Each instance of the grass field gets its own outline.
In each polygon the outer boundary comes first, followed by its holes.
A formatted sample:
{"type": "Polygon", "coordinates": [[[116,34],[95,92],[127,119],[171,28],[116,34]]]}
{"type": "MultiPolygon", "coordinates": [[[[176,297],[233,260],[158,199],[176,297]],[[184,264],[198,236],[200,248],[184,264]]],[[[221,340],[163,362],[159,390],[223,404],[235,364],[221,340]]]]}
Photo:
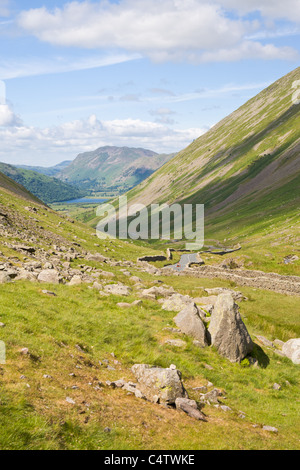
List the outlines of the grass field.
{"type": "MultiPolygon", "coordinates": [[[[42,293],[43,286],[18,282],[0,287],[1,314],[0,319],[6,326],[1,329],[1,338],[7,346],[7,363],[1,367],[0,398],[0,448],[21,449],[248,449],[299,449],[300,418],[299,413],[299,373],[298,366],[266,349],[256,345],[254,354],[259,361],[260,367],[232,364],[222,358],[211,348],[199,349],[186,337],[187,346],[184,350],[164,345],[165,338],[183,337],[162,330],[167,326],[173,326],[173,313],[162,310],[156,301],[143,301],[143,306],[124,311],[115,305],[124,298],[112,296],[102,299],[97,292],[86,287],[46,286],[56,293],[58,297],[50,297],[42,293]],[[128,395],[123,390],[113,390],[105,386],[105,381],[123,378],[134,380],[129,368],[135,363],[147,363],[167,367],[173,362],[182,373],[184,382],[191,398],[197,399],[197,394],[191,388],[212,382],[214,386],[225,390],[227,398],[222,401],[233,410],[227,413],[212,406],[205,406],[208,423],[196,422],[181,412],[152,404],[128,395]],[[273,434],[261,430],[262,425],[275,426],[280,432],[273,434]],[[22,348],[28,348],[29,354],[23,356],[20,352],[22,348]],[[281,390],[273,390],[273,383],[281,384],[281,390]],[[107,369],[106,359],[115,370],[107,369]],[[74,404],[66,402],[67,396],[73,400],[74,404]],[[239,417],[241,411],[245,413],[245,420],[239,417]],[[212,366],[212,371],[205,368],[206,363],[212,366]]],[[[299,335],[298,298],[244,288],[243,292],[250,300],[241,304],[241,312],[251,335],[262,334],[269,338],[286,340],[299,335]]],[[[184,294],[199,295],[204,293],[202,288],[214,285],[210,279],[168,278],[167,282],[184,294]]],[[[144,273],[143,278],[145,285],[152,285],[151,277],[144,273]]],[[[224,280],[217,285],[229,285],[224,280]]]]}

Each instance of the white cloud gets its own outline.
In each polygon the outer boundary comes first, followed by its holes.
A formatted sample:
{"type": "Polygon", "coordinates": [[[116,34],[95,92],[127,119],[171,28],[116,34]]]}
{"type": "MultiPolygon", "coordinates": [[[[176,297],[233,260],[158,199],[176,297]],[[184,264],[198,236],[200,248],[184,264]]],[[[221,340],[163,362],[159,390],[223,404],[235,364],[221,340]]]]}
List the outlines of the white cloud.
{"type": "Polygon", "coordinates": [[[228,62],[237,61],[247,58],[248,59],[256,59],[271,60],[276,59],[289,60],[293,61],[299,59],[299,53],[291,47],[277,47],[272,44],[263,45],[259,42],[247,41],[243,41],[240,45],[234,48],[223,49],[223,47],[217,51],[208,51],[204,53],[198,58],[199,62],[216,62],[224,61],[228,62]]]}
{"type": "Polygon", "coordinates": [[[218,6],[193,0],[187,0],[183,2],[176,0],[153,1],[143,0],[125,0],[116,5],[104,1],[96,3],[82,2],[74,2],[68,3],[61,9],[57,8],[52,12],[48,11],[45,7],[22,12],[19,17],[19,24],[26,30],[35,35],[42,40],[57,45],[93,48],[98,47],[103,48],[110,47],[123,48],[133,51],[141,51],[154,55],[162,50],[168,51],[172,56],[179,47],[179,53],[189,48],[198,48],[213,49],[222,44],[229,46],[235,44],[242,36],[247,28],[247,24],[240,21],[232,21],[223,15],[218,6]]]}
{"type": "Polygon", "coordinates": [[[241,0],[215,0],[225,8],[231,8],[236,10],[243,14],[255,11],[260,11],[262,15],[273,19],[284,18],[289,20],[293,22],[300,22],[300,4],[299,0],[241,0]]]}
{"type": "Polygon", "coordinates": [[[299,10],[299,0],[288,0],[282,5],[278,2],[251,0],[244,2],[237,0],[215,0],[215,2],[202,0],[150,0],[123,0],[113,4],[105,0],[94,3],[88,1],[67,3],[61,8],[56,8],[52,11],[44,7],[21,12],[18,18],[18,24],[27,32],[48,43],[58,46],[64,46],[95,49],[121,49],[146,56],[157,62],[172,61],[187,61],[194,63],[216,60],[225,61],[239,60],[242,53],[244,58],[263,58],[290,59],[294,60],[297,56],[295,51],[269,45],[264,46],[258,43],[250,44],[244,39],[262,28],[258,20],[248,20],[244,18],[231,18],[224,8],[233,8],[238,10],[241,14],[256,10],[276,18],[278,15],[297,19],[299,10]]]}
{"type": "Polygon", "coordinates": [[[19,127],[23,125],[22,121],[13,111],[8,104],[1,104],[0,102],[0,127],[12,127],[14,126],[19,127]]]}
{"type": "Polygon", "coordinates": [[[65,159],[73,159],[79,153],[93,150],[100,146],[109,145],[143,147],[162,153],[178,151],[185,147],[207,130],[206,128],[174,129],[160,123],[135,119],[100,121],[95,115],[91,115],[87,120],[75,120],[71,122],[67,122],[59,126],[55,126],[42,129],[23,125],[18,127],[0,127],[0,137],[1,141],[0,160],[13,163],[20,163],[20,155],[22,155],[22,164],[37,164],[49,166],[65,159]]]}

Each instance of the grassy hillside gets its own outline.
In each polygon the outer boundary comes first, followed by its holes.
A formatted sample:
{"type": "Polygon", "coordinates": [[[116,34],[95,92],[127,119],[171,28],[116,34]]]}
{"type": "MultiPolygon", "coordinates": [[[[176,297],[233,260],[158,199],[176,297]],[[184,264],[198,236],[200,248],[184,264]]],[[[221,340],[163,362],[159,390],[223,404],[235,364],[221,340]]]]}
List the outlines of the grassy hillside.
{"type": "MultiPolygon", "coordinates": [[[[163,329],[174,325],[173,320],[174,313],[163,310],[157,301],[144,299],[142,305],[123,310],[116,304],[121,301],[130,302],[138,298],[138,291],[128,274],[139,276],[145,288],[165,282],[180,293],[194,296],[205,295],[204,287],[222,286],[232,288],[231,284],[225,281],[161,275],[155,276],[139,269],[135,263],[136,257],[156,251],[124,241],[102,241],[95,238],[94,231],[84,225],[60,216],[48,208],[30,203],[34,216],[27,210],[28,202],[8,190],[0,188],[0,212],[6,214],[1,239],[0,263],[6,263],[9,258],[11,268],[38,261],[38,252],[56,266],[62,266],[64,253],[75,249],[78,256],[70,260],[71,268],[83,271],[100,267],[116,276],[106,282],[122,282],[132,287],[130,297],[112,295],[102,296],[87,283],[76,286],[45,284],[27,281],[17,281],[0,285],[1,321],[1,340],[6,343],[7,357],[6,364],[0,366],[0,449],[171,449],[299,449],[299,422],[298,415],[299,367],[258,343],[254,350],[260,366],[232,364],[219,356],[213,348],[199,349],[189,337],[183,337],[187,344],[184,349],[164,344],[166,339],[183,339],[181,335],[163,329]],[[199,396],[194,388],[212,383],[226,394],[226,400],[221,400],[231,409],[226,411],[212,405],[204,408],[208,421],[204,423],[192,419],[178,410],[170,409],[139,399],[123,390],[110,388],[105,382],[123,378],[134,381],[130,368],[135,363],[148,363],[164,367],[175,364],[182,373],[185,386],[191,398],[198,400],[199,396]],[[11,245],[25,241],[37,250],[34,254],[17,252],[11,245]],[[87,261],[87,252],[98,252],[109,258],[109,262],[87,261]],[[277,428],[279,433],[273,434],[261,429],[266,424],[277,428]],[[273,388],[274,383],[279,383],[280,391],[273,388]],[[30,352],[24,354],[24,347],[30,352]]],[[[273,341],[275,337],[284,341],[299,336],[298,296],[290,297],[250,288],[240,288],[249,300],[241,304],[242,315],[252,337],[261,333],[273,341]]]]}
{"type": "Polygon", "coordinates": [[[270,86],[195,141],[142,183],[128,193],[130,201],[148,205],[155,202],[201,203],[205,205],[205,220],[206,240],[212,239],[228,245],[242,243],[246,255],[251,257],[254,266],[269,269],[286,269],[282,266],[284,257],[294,252],[299,254],[299,245],[300,165],[300,105],[292,104],[293,82],[300,79],[300,67],[293,71],[270,86]]]}
{"type": "Polygon", "coordinates": [[[14,165],[18,168],[22,168],[28,170],[34,171],[38,173],[40,173],[44,175],[53,177],[57,176],[60,172],[72,163],[72,160],[66,160],[54,166],[50,167],[31,166],[23,165],[14,165]]]}
{"type": "Polygon", "coordinates": [[[25,187],[28,191],[47,204],[55,202],[64,201],[78,198],[83,196],[84,192],[55,178],[38,173],[34,171],[16,167],[4,163],[0,163],[0,171],[21,185],[25,187]]]}
{"type": "Polygon", "coordinates": [[[68,166],[60,173],[59,177],[65,181],[77,185],[85,190],[100,191],[116,190],[123,192],[129,189],[145,179],[172,157],[174,155],[159,155],[153,151],[137,148],[117,147],[105,146],[94,151],[81,154],[68,166]]]}
{"type": "MultiPolygon", "coordinates": [[[[41,201],[22,186],[4,174],[0,172],[0,189],[9,191],[9,192],[19,196],[19,197],[31,202],[40,203],[42,204],[42,201],[41,201]]],[[[0,196],[2,196],[1,192],[0,196]]]]}

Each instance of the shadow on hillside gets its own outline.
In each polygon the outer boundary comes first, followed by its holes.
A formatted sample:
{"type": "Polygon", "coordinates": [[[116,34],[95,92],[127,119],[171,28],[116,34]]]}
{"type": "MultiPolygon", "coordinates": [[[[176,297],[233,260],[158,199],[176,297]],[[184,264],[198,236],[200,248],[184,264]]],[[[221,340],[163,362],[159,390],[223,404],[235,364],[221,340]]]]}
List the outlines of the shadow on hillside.
{"type": "Polygon", "coordinates": [[[258,344],[254,343],[253,356],[254,357],[257,359],[258,363],[258,365],[262,368],[267,368],[270,362],[270,360],[263,350],[258,344]]]}

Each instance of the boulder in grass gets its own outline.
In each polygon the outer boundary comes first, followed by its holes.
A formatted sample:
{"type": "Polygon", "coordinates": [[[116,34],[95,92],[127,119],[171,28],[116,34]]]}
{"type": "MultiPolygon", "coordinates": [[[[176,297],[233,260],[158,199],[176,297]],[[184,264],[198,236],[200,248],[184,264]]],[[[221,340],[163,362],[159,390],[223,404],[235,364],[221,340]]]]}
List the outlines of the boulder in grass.
{"type": "Polygon", "coordinates": [[[177,398],[175,401],[176,408],[183,411],[184,412],[189,416],[192,418],[206,422],[207,420],[205,416],[198,408],[198,406],[195,400],[191,400],[186,398],[177,398]]]}
{"type": "Polygon", "coordinates": [[[208,341],[207,336],[206,329],[200,317],[198,309],[195,304],[190,304],[177,314],[177,315],[173,320],[182,332],[198,341],[202,347],[208,346],[208,341]]]}
{"type": "Polygon", "coordinates": [[[291,359],[294,364],[300,364],[300,338],[295,338],[297,339],[292,339],[283,344],[282,350],[283,354],[290,359],[291,359]]]}
{"type": "Polygon", "coordinates": [[[149,401],[166,405],[174,405],[177,398],[188,398],[186,390],[185,390],[181,380],[181,373],[176,369],[171,368],[167,369],[159,367],[155,367],[145,364],[136,364],[132,367],[132,371],[138,381],[139,389],[149,401]]]}
{"type": "Polygon", "coordinates": [[[57,270],[53,269],[44,269],[46,270],[42,270],[38,276],[38,281],[44,283],[60,284],[60,278],[59,273],[57,270]]]}
{"type": "Polygon", "coordinates": [[[109,284],[104,287],[105,292],[109,293],[110,294],[122,296],[127,296],[130,294],[131,290],[128,286],[121,284],[109,284]]]}
{"type": "Polygon", "coordinates": [[[239,308],[230,294],[222,294],[219,295],[214,308],[209,327],[209,331],[211,338],[211,344],[216,347],[216,348],[220,354],[228,359],[232,362],[241,362],[246,356],[252,352],[253,348],[253,343],[245,325],[242,320],[239,312],[239,308]]]}
{"type": "Polygon", "coordinates": [[[68,285],[71,286],[79,285],[82,284],[82,279],[80,275],[74,275],[70,281],[68,285]]]}

